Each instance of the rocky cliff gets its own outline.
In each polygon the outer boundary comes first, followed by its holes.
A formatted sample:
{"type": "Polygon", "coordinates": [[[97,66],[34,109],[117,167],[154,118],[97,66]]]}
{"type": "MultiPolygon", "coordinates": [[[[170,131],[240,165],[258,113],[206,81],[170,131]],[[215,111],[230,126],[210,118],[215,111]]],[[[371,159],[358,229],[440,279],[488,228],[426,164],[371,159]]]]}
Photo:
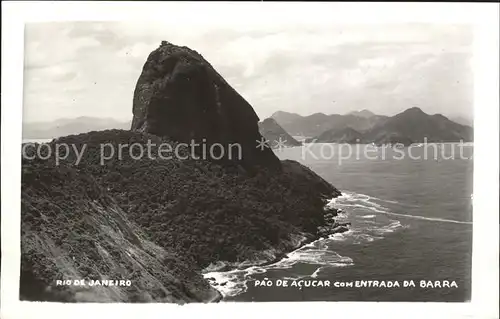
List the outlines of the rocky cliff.
{"type": "Polygon", "coordinates": [[[217,143],[225,146],[226,154],[230,144],[237,143],[242,147],[242,158],[238,159],[247,169],[257,166],[263,166],[273,168],[280,168],[280,162],[271,150],[267,148],[262,149],[256,148],[257,141],[261,139],[258,128],[259,119],[250,104],[228,84],[216,70],[197,52],[188,48],[174,45],[166,41],[162,41],[161,45],[149,55],[138,80],[134,93],[132,130],[172,138],[173,140],[189,143],[193,141],[210,145],[217,143]]]}

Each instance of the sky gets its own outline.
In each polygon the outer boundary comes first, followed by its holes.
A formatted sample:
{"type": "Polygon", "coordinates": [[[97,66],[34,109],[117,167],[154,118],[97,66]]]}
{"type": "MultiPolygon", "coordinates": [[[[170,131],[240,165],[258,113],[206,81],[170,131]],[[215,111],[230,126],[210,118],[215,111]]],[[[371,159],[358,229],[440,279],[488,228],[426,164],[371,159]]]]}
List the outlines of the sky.
{"type": "Polygon", "coordinates": [[[27,24],[25,30],[25,47],[23,121],[28,122],[49,121],[61,118],[72,118],[81,116],[108,117],[123,121],[131,120],[133,91],[147,56],[164,40],[196,50],[252,105],[261,120],[279,110],[307,115],[319,112],[327,114],[343,114],[357,110],[367,109],[377,114],[393,115],[416,105],[429,114],[441,113],[447,116],[473,118],[473,78],[471,65],[473,36],[470,27],[457,25],[405,24],[372,25],[321,23],[280,22],[277,17],[274,24],[200,24],[157,22],[48,22],[27,24]]]}

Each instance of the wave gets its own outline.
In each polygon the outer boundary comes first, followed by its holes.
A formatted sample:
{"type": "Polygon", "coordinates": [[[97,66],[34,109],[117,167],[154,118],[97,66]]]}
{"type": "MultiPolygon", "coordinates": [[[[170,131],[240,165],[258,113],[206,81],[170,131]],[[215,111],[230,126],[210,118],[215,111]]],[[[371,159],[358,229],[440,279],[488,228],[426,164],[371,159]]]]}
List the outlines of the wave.
{"type": "Polygon", "coordinates": [[[401,205],[397,201],[378,199],[365,194],[358,194],[351,192],[343,192],[342,196],[329,200],[326,206],[340,209],[344,212],[336,217],[337,221],[347,220],[352,222],[351,228],[348,232],[333,234],[327,237],[318,239],[303,246],[289,253],[282,259],[272,264],[266,265],[258,265],[222,272],[217,272],[217,267],[212,267],[210,272],[206,272],[204,275],[216,289],[220,291],[225,298],[237,296],[248,290],[247,283],[257,276],[264,274],[269,277],[278,275],[280,279],[291,279],[314,278],[325,276],[328,269],[353,266],[354,262],[350,257],[342,256],[333,250],[337,244],[360,244],[382,239],[388,234],[410,226],[404,225],[399,220],[384,218],[377,218],[378,214],[394,215],[404,217],[424,218],[426,217],[404,215],[391,212],[383,203],[388,203],[396,205],[401,205]],[[300,265],[318,266],[310,273],[310,267],[296,267],[300,265]],[[363,210],[363,214],[357,215],[359,210],[363,210]],[[373,212],[367,215],[367,211],[373,212]]]}
{"type": "MultiPolygon", "coordinates": [[[[339,200],[333,201],[333,205],[338,206],[341,208],[350,207],[365,209],[367,209],[376,213],[395,216],[416,219],[422,220],[442,222],[462,224],[472,224],[472,222],[455,220],[451,219],[447,219],[435,217],[428,217],[416,215],[405,214],[392,212],[387,208],[377,203],[372,201],[372,199],[382,202],[397,204],[398,206],[417,207],[419,206],[389,200],[379,199],[379,198],[364,194],[349,192],[345,192],[342,196],[338,197],[339,200]],[[349,203],[351,202],[359,202],[357,203],[349,203]],[[358,203],[361,201],[363,204],[358,203]]],[[[373,215],[366,215],[359,218],[372,218],[373,215]]]]}
{"type": "Polygon", "coordinates": [[[377,216],[375,215],[366,215],[362,216],[359,216],[359,218],[365,219],[369,219],[374,218],[377,216]]]}
{"type": "Polygon", "coordinates": [[[423,216],[406,214],[396,213],[381,209],[378,209],[374,207],[371,207],[365,206],[361,204],[342,204],[342,207],[356,207],[370,210],[374,212],[382,214],[395,216],[422,220],[442,222],[462,224],[467,224],[471,225],[473,223],[471,222],[454,220],[450,219],[446,219],[434,217],[427,217],[423,216]]]}
{"type": "Polygon", "coordinates": [[[445,222],[449,223],[466,224],[472,225],[472,222],[463,221],[459,221],[455,220],[438,218],[432,217],[427,217],[415,215],[404,214],[389,212],[383,211],[382,214],[397,216],[408,218],[418,219],[423,220],[432,221],[445,222]]]}
{"type": "Polygon", "coordinates": [[[356,193],[351,191],[343,191],[342,196],[340,196],[331,200],[333,206],[338,202],[342,202],[352,200],[365,202],[365,203],[379,207],[383,206],[371,200],[374,200],[383,203],[387,203],[405,207],[410,207],[417,208],[420,206],[411,204],[399,202],[400,201],[384,199],[369,195],[360,193],[356,193]]]}
{"type": "MultiPolygon", "coordinates": [[[[321,272],[323,272],[329,268],[330,267],[324,266],[320,266],[310,275],[305,277],[314,278],[318,278],[319,277],[321,272]]],[[[350,265],[340,263],[338,264],[336,264],[335,267],[345,267],[350,265]]],[[[301,277],[297,278],[293,278],[296,279],[300,279],[304,278],[304,277],[301,277]]]]}
{"type": "MultiPolygon", "coordinates": [[[[342,256],[328,247],[329,240],[325,238],[316,240],[301,247],[289,253],[282,259],[272,264],[261,266],[253,266],[243,269],[238,269],[222,272],[215,271],[209,272],[205,272],[203,276],[207,279],[212,286],[220,291],[224,298],[236,296],[247,291],[248,287],[247,282],[252,279],[253,275],[263,274],[269,271],[282,270],[289,270],[298,264],[318,265],[323,269],[335,267],[344,267],[354,265],[352,258],[342,256]]],[[[282,278],[296,279],[303,278],[312,277],[314,273],[300,276],[282,278]]],[[[210,269],[217,269],[212,265],[210,269]]]]}
{"type": "Polygon", "coordinates": [[[234,271],[222,272],[212,272],[204,274],[204,278],[208,280],[209,284],[220,292],[224,298],[227,297],[235,296],[244,292],[247,290],[246,281],[241,279],[245,278],[241,276],[245,275],[239,270],[232,270],[234,271]]]}
{"type": "Polygon", "coordinates": [[[332,266],[342,264],[350,265],[354,263],[351,258],[342,256],[328,248],[328,240],[324,239],[317,241],[313,248],[305,246],[294,251],[287,255],[287,257],[275,263],[264,267],[267,269],[289,269],[298,263],[302,263],[315,265],[332,266]]]}
{"type": "Polygon", "coordinates": [[[333,241],[343,241],[347,240],[348,236],[352,233],[352,230],[349,230],[349,231],[342,233],[337,233],[329,235],[328,239],[332,240],[333,241]]]}
{"type": "Polygon", "coordinates": [[[383,213],[387,212],[386,210],[377,208],[375,207],[368,206],[361,204],[342,204],[342,208],[348,207],[355,208],[360,208],[370,210],[377,213],[383,213]]]}

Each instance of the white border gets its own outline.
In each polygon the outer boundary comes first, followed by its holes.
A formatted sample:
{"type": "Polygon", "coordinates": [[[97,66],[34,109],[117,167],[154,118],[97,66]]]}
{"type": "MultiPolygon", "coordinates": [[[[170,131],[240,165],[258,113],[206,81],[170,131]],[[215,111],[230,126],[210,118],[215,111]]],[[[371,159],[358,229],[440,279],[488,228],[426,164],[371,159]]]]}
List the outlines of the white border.
{"type": "Polygon", "coordinates": [[[335,317],[339,316],[381,318],[393,317],[398,318],[498,318],[498,234],[499,218],[498,202],[499,187],[498,152],[499,84],[498,79],[499,61],[499,4],[422,3],[240,3],[76,2],[2,2],[2,106],[1,123],[2,249],[1,315],[2,319],[21,318],[71,318],[118,317],[122,318],[157,317],[195,317],[232,318],[236,317],[251,318],[258,316],[299,317],[335,317]],[[181,306],[162,304],[135,305],[127,304],[59,304],[27,303],[18,301],[20,241],[20,166],[23,72],[23,27],[25,22],[67,20],[137,20],[148,21],[169,19],[178,23],[211,23],[247,24],[254,20],[264,24],[274,22],[279,18],[284,23],[304,20],[310,10],[315,8],[314,23],[333,21],[337,23],[399,23],[410,22],[433,23],[468,23],[476,25],[474,60],[475,112],[473,264],[472,302],[468,303],[364,303],[329,302],[313,303],[233,303],[181,306]],[[238,14],[225,14],[229,5],[237,9],[238,14]]]}

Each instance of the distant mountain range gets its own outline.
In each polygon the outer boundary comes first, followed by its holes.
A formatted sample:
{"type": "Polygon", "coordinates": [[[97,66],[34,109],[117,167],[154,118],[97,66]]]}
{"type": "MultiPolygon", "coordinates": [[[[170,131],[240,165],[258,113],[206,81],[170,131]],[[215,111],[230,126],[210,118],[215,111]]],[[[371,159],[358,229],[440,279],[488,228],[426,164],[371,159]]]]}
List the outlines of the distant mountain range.
{"type": "Polygon", "coordinates": [[[354,114],[349,114],[343,115],[337,114],[327,115],[323,113],[317,113],[307,116],[301,116],[290,112],[288,115],[282,114],[286,112],[275,113],[271,116],[290,134],[294,136],[300,136],[315,137],[332,128],[340,129],[350,127],[359,131],[363,131],[371,128],[387,119],[387,116],[374,115],[367,117],[368,113],[362,111],[361,116],[354,114]],[[283,118],[287,119],[282,122],[283,118]]]}
{"type": "Polygon", "coordinates": [[[272,118],[282,125],[287,125],[285,124],[291,123],[304,117],[298,114],[281,111],[277,111],[270,117],[272,118]]]}
{"type": "Polygon", "coordinates": [[[316,138],[312,138],[305,141],[310,142],[314,141],[321,142],[325,141],[329,142],[331,141],[335,143],[344,143],[353,144],[360,143],[363,138],[363,134],[357,131],[350,127],[347,127],[339,129],[331,129],[324,132],[316,138]]]}
{"type": "Polygon", "coordinates": [[[56,120],[49,122],[31,122],[23,123],[23,139],[49,139],[58,137],[95,131],[99,131],[109,129],[130,129],[130,121],[119,121],[109,118],[82,117],[68,119],[66,118],[56,120]]]}
{"type": "Polygon", "coordinates": [[[303,145],[298,141],[290,135],[279,125],[275,119],[271,118],[268,118],[258,123],[259,127],[259,131],[262,136],[269,141],[270,148],[274,148],[278,145],[275,144],[280,141],[286,146],[290,147],[303,145]]]}
{"type": "Polygon", "coordinates": [[[374,113],[368,110],[365,109],[361,111],[355,111],[348,113],[348,114],[356,116],[365,118],[369,118],[376,115],[374,113]]]}
{"type": "Polygon", "coordinates": [[[316,113],[308,116],[302,116],[293,113],[277,112],[271,116],[291,135],[302,135],[309,136],[308,142],[313,141],[327,143],[373,143],[377,144],[400,143],[407,145],[414,143],[423,143],[426,138],[428,142],[457,142],[462,140],[466,142],[472,141],[473,135],[472,127],[454,122],[440,114],[431,115],[427,114],[417,107],[412,107],[392,117],[377,115],[367,110],[349,113],[345,115],[316,113]],[[279,119],[287,119],[282,124],[279,119]]]}
{"type": "MultiPolygon", "coordinates": [[[[308,142],[314,141],[324,143],[373,143],[377,144],[400,143],[407,144],[424,142],[424,137],[429,142],[457,142],[462,140],[467,143],[473,140],[473,130],[471,126],[455,122],[440,114],[431,115],[427,114],[417,107],[413,107],[391,117],[377,115],[368,110],[356,111],[344,115],[336,114],[327,115],[323,113],[317,113],[307,116],[281,111],[274,113],[271,117],[259,123],[259,132],[269,141],[271,147],[275,147],[280,138],[286,146],[298,146],[302,144],[291,136],[306,136],[308,142]]],[[[131,123],[127,121],[119,121],[111,118],[79,117],[70,119],[60,119],[50,122],[39,122],[23,123],[23,139],[48,139],[75,134],[110,129],[122,129],[129,130],[131,123]]],[[[463,123],[473,122],[463,118],[457,118],[463,123]]]]}

